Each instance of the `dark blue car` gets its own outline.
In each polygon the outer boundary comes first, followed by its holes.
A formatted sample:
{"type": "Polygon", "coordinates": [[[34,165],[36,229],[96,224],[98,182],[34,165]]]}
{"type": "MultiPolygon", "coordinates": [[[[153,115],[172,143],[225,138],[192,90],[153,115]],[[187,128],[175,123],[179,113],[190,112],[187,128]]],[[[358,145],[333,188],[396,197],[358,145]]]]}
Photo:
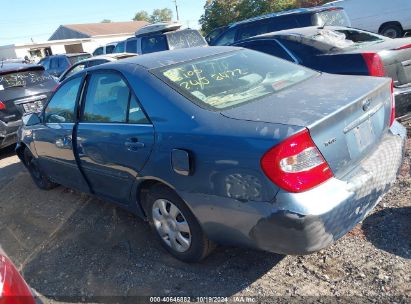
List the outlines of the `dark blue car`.
{"type": "Polygon", "coordinates": [[[215,243],[242,245],[285,254],[299,254],[316,252],[341,237],[368,214],[394,182],[403,158],[405,129],[396,122],[390,80],[385,78],[346,76],[323,74],[259,52],[231,47],[195,48],[155,53],[87,69],[66,79],[55,93],[41,115],[24,116],[17,153],[40,189],[51,189],[59,184],[93,194],[116,203],[150,221],[159,240],[170,253],[183,261],[199,261],[213,249],[215,243]]]}

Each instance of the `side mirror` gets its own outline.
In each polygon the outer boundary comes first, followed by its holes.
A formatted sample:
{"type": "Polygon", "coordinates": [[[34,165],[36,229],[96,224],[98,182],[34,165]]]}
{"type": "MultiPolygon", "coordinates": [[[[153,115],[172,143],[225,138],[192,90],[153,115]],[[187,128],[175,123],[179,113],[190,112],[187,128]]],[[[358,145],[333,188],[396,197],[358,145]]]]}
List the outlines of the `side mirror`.
{"type": "Polygon", "coordinates": [[[32,113],[30,114],[28,114],[24,115],[22,119],[24,127],[25,126],[32,126],[37,125],[41,123],[41,120],[38,114],[32,113]]]}

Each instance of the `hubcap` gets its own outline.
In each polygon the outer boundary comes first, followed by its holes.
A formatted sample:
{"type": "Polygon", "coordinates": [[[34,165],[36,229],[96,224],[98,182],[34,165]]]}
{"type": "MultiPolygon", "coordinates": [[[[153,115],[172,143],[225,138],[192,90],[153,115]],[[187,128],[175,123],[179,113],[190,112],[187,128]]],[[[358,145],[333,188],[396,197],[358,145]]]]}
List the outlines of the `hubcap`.
{"type": "Polygon", "coordinates": [[[385,35],[383,36],[386,36],[390,38],[397,38],[398,34],[397,36],[397,31],[393,29],[389,29],[385,30],[383,34],[385,35]]]}
{"type": "Polygon", "coordinates": [[[163,199],[159,199],[154,202],[152,209],[152,213],[154,225],[157,231],[165,243],[173,249],[177,251],[182,253],[186,251],[190,248],[191,242],[191,232],[187,221],[182,213],[176,205],[167,200],[163,199]]]}

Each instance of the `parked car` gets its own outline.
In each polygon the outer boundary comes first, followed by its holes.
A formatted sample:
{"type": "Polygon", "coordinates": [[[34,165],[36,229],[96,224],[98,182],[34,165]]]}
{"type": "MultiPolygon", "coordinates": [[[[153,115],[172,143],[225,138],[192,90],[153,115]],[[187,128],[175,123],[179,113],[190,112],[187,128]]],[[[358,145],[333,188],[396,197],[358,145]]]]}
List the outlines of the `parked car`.
{"type": "Polygon", "coordinates": [[[48,73],[56,77],[60,77],[62,73],[72,66],[78,62],[91,57],[91,54],[85,53],[77,53],[75,54],[52,55],[44,58],[39,61],[39,64],[43,66],[48,73]]]}
{"type": "Polygon", "coordinates": [[[32,293],[31,290],[10,259],[6,255],[0,246],[0,303],[5,304],[35,304],[36,302],[32,293]]]}
{"type": "Polygon", "coordinates": [[[124,59],[136,56],[136,54],[133,54],[121,53],[119,54],[110,54],[92,57],[89,58],[79,62],[74,65],[64,72],[59,79],[59,82],[62,82],[67,78],[73,75],[78,72],[90,67],[110,62],[124,59]]]}
{"type": "Polygon", "coordinates": [[[118,43],[113,53],[121,53],[123,52],[139,54],[146,54],[161,51],[193,47],[209,46],[198,30],[190,29],[180,29],[182,25],[177,23],[160,23],[158,24],[151,24],[141,28],[140,30],[136,32],[136,36],[118,43]]]}
{"type": "Polygon", "coordinates": [[[366,216],[395,181],[403,158],[406,133],[405,128],[395,121],[390,79],[384,78],[335,75],[317,72],[259,52],[231,47],[201,47],[154,53],[94,67],[66,79],[55,93],[41,115],[26,115],[16,151],[37,185],[43,189],[50,189],[60,184],[78,189],[115,202],[138,215],[148,219],[162,245],[176,258],[189,262],[201,260],[214,248],[213,243],[243,245],[284,254],[306,254],[322,249],[341,237],[366,216]]]}
{"type": "Polygon", "coordinates": [[[93,52],[93,56],[98,56],[102,55],[111,54],[113,53],[115,48],[118,43],[119,42],[113,42],[103,46],[99,47],[93,52]]]}
{"type": "Polygon", "coordinates": [[[21,119],[23,114],[41,111],[46,101],[57,84],[52,77],[48,73],[44,71],[44,67],[37,65],[32,65],[20,63],[4,63],[0,65],[0,149],[15,144],[17,140],[17,131],[21,123],[21,119]]]}
{"type": "Polygon", "coordinates": [[[350,26],[351,24],[349,19],[345,12],[342,8],[334,7],[315,7],[311,8],[306,8],[290,10],[261,16],[254,18],[241,21],[232,24],[209,44],[215,46],[229,45],[241,40],[258,35],[280,30],[312,26],[334,25],[343,26],[350,26]]]}
{"type": "Polygon", "coordinates": [[[393,0],[387,1],[365,0],[340,0],[325,4],[328,6],[342,7],[347,13],[352,23],[353,27],[369,31],[393,38],[399,38],[404,36],[404,33],[411,30],[411,1],[407,0],[393,0]]]}
{"type": "Polygon", "coordinates": [[[397,117],[403,120],[411,118],[411,38],[392,39],[369,32],[345,27],[329,27],[323,28],[311,27],[269,33],[235,43],[235,45],[252,49],[276,56],[323,72],[350,75],[365,75],[381,77],[390,77],[394,80],[397,117]]]}

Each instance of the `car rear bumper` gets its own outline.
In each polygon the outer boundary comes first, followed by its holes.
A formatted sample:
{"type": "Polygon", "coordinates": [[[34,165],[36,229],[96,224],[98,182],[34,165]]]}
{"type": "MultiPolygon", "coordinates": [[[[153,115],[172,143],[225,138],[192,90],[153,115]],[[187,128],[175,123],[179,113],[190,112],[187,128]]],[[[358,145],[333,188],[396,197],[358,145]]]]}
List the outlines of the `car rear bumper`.
{"type": "Polygon", "coordinates": [[[396,122],[391,130],[384,138],[374,152],[361,162],[355,169],[342,179],[334,178],[311,190],[301,193],[291,193],[280,191],[273,202],[241,202],[226,198],[220,198],[217,202],[217,197],[202,196],[186,193],[180,194],[186,202],[194,202],[189,204],[208,236],[216,242],[227,244],[244,245],[282,254],[308,254],[323,249],[344,235],[365,218],[370,211],[374,208],[395,182],[404,157],[406,134],[405,128],[396,122]]]}
{"type": "Polygon", "coordinates": [[[410,120],[411,118],[411,87],[406,87],[408,88],[395,88],[394,93],[396,105],[396,108],[397,118],[402,121],[410,120]]]}
{"type": "Polygon", "coordinates": [[[21,120],[6,123],[0,120],[0,149],[16,143],[17,141],[17,132],[22,123],[21,120]]]}

